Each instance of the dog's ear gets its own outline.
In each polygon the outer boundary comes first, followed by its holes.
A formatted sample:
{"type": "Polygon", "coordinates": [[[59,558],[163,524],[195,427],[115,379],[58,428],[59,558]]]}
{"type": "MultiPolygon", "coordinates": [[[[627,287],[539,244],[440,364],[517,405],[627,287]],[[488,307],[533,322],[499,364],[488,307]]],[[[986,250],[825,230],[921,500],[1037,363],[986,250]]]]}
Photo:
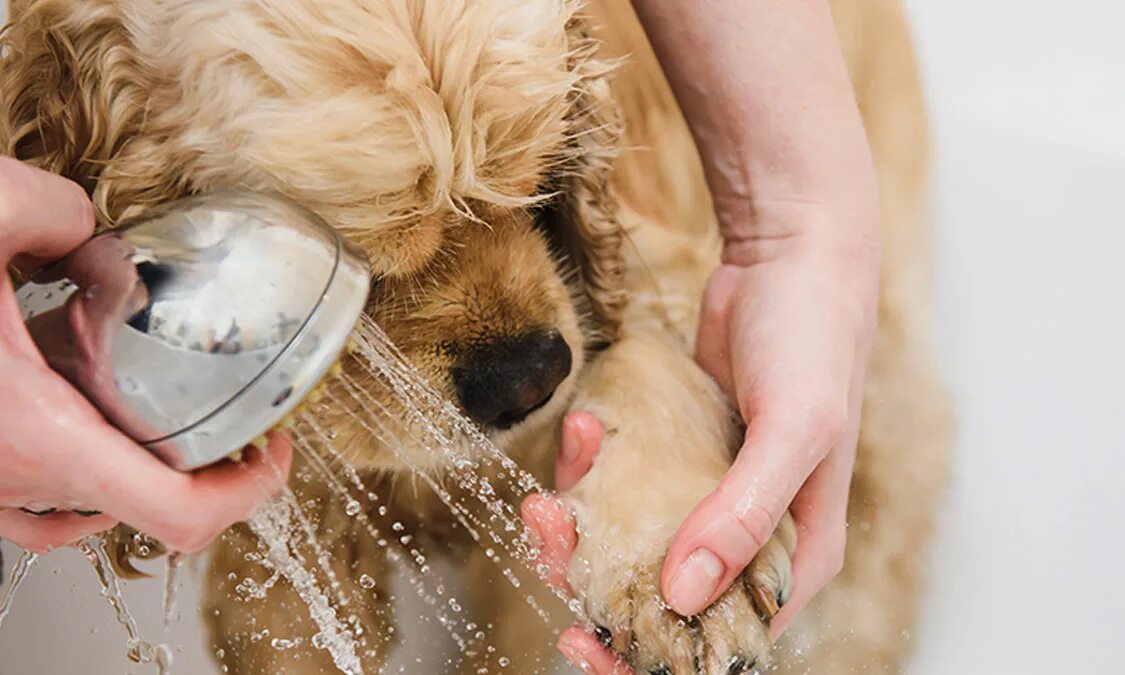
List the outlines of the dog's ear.
{"type": "Polygon", "coordinates": [[[580,19],[574,18],[568,28],[573,48],[572,67],[581,78],[569,96],[567,155],[562,165],[557,214],[561,223],[565,223],[574,244],[570,247],[591,302],[591,306],[600,336],[609,342],[616,338],[628,296],[625,285],[623,253],[624,231],[617,217],[617,206],[610,187],[610,176],[618,149],[621,129],[617,110],[612,98],[609,81],[614,65],[598,58],[598,43],[588,36],[580,19]]]}
{"type": "Polygon", "coordinates": [[[107,164],[118,154],[141,125],[147,99],[144,72],[135,62],[132,42],[113,3],[97,0],[77,3],[69,0],[18,0],[13,3],[11,21],[0,36],[0,151],[46,170],[66,176],[82,185],[95,199],[101,217],[105,215],[105,190],[99,190],[99,180],[107,164]]]}

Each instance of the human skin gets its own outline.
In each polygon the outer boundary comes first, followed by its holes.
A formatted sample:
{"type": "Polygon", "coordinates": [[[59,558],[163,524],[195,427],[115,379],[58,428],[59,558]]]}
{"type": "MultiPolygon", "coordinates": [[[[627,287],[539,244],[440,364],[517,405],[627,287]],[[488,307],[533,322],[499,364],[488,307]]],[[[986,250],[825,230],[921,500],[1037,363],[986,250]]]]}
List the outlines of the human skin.
{"type": "MultiPolygon", "coordinates": [[[[190,474],[175,471],[114,428],[62,377],[50,369],[24,327],[8,274],[0,277],[0,402],[0,526],[0,537],[31,551],[45,552],[124,522],[181,552],[197,552],[229,526],[284,488],[292,457],[291,443],[284,434],[272,434],[267,450],[248,450],[242,463],[226,463],[190,474]],[[23,507],[59,509],[50,515],[34,516],[19,510],[23,507]],[[85,518],[70,509],[102,512],[85,518]]],[[[93,234],[93,208],[82,189],[74,182],[0,156],[0,260],[20,270],[33,270],[45,261],[62,257],[93,234]]]]}
{"type": "MultiPolygon", "coordinates": [[[[711,275],[702,300],[696,355],[699,362],[735,400],[747,427],[744,443],[724,481],[686,518],[669,547],[660,584],[668,605],[685,617],[699,613],[724,592],[767,540],[787,507],[793,513],[800,540],[794,556],[795,593],[770,625],[774,638],[839,570],[844,557],[846,505],[858,434],[863,380],[874,332],[879,260],[877,189],[871,156],[828,4],[822,0],[634,0],[634,4],[698,145],[724,243],[721,266],[711,275]]],[[[569,657],[579,653],[595,673],[612,673],[622,666],[589,635],[572,628],[559,643],[569,657]]],[[[596,419],[569,417],[563,434],[596,445],[601,433],[596,419]]]]}

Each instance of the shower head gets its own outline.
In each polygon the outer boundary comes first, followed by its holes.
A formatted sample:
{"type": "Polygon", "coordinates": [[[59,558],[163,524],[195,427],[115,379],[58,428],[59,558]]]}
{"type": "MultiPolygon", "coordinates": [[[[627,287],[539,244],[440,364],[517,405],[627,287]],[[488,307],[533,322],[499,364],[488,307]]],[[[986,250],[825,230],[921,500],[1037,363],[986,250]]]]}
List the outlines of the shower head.
{"type": "Polygon", "coordinates": [[[16,294],[29,332],[51,367],[65,377],[97,407],[107,420],[174,468],[186,471],[212,464],[247,445],[287,418],[335,366],[365,305],[370,275],[364,254],[313,213],[281,197],[231,192],[190,197],[149,211],[91,239],[63,259],[37,272],[16,294]]]}

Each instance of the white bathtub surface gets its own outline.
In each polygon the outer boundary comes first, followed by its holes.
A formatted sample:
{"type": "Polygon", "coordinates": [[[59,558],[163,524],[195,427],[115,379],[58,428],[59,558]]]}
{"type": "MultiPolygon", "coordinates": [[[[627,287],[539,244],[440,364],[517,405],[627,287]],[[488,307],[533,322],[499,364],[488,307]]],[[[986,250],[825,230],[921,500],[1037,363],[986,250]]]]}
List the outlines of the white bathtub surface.
{"type": "Polygon", "coordinates": [[[938,157],[936,183],[940,344],[957,399],[960,422],[959,456],[935,560],[931,589],[917,640],[916,675],[988,673],[1118,672],[1125,648],[1119,633],[1125,622],[1125,545],[1121,541],[1125,468],[1125,267],[1125,44],[1118,36],[1125,14],[1121,6],[1088,0],[1064,4],[1040,2],[911,2],[935,117],[938,157]]]}

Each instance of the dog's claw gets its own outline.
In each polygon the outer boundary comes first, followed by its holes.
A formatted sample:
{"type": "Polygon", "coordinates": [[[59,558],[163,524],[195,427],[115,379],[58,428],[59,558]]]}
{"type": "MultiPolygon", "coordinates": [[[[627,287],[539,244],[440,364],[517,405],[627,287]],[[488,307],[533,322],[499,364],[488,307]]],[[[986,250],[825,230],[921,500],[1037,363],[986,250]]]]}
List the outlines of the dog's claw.
{"type": "Polygon", "coordinates": [[[649,671],[650,675],[673,675],[672,671],[667,665],[661,665],[649,671]]]}
{"type": "Polygon", "coordinates": [[[756,664],[756,660],[748,660],[744,657],[740,656],[733,656],[728,669],[728,675],[742,675],[751,672],[756,664]]]}
{"type": "Polygon", "coordinates": [[[612,647],[612,634],[609,629],[600,625],[594,626],[594,635],[600,644],[606,647],[612,647]]]}

